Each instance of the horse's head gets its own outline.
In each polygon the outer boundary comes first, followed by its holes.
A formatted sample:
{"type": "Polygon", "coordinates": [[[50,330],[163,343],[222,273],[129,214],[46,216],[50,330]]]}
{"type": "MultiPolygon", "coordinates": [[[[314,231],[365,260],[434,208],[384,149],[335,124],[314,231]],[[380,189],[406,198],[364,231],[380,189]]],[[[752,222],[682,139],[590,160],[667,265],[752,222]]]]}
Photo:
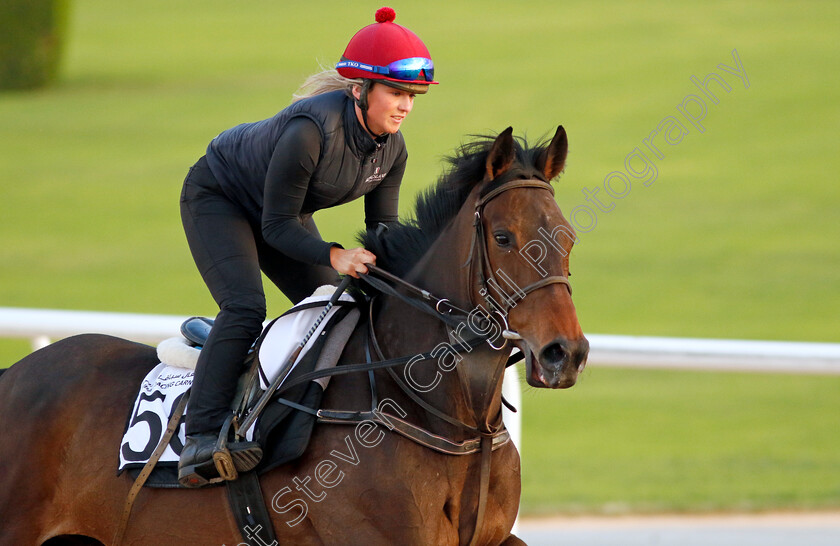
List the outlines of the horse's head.
{"type": "Polygon", "coordinates": [[[565,131],[561,125],[547,147],[518,151],[510,127],[498,136],[487,153],[484,180],[474,189],[476,237],[471,260],[473,301],[482,302],[503,325],[507,322],[506,338],[512,341],[525,354],[527,381],[532,387],[567,388],[575,384],[586,363],[589,346],[578,321],[569,284],[569,255],[576,238],[574,230],[564,217],[554,198],[554,192],[549,182],[563,170],[568,147],[565,131]]]}
{"type": "MultiPolygon", "coordinates": [[[[550,181],[562,171],[567,153],[566,133],[560,126],[549,145],[530,148],[514,140],[511,127],[494,139],[483,139],[463,145],[457,153],[448,159],[452,169],[442,175],[438,183],[420,194],[415,210],[416,218],[390,227],[381,237],[370,230],[362,236],[363,244],[377,255],[377,264],[384,269],[463,305],[467,301],[482,316],[488,315],[499,323],[498,333],[507,328],[506,336],[525,354],[528,381],[533,387],[564,388],[574,385],[587,357],[588,345],[578,322],[568,282],[570,253],[576,233],[563,216],[554,198],[550,181]]],[[[478,369],[467,372],[479,393],[487,392],[489,385],[482,385],[482,374],[488,382],[497,376],[478,369]]],[[[497,347],[507,342],[500,337],[490,342],[497,347]]]]}

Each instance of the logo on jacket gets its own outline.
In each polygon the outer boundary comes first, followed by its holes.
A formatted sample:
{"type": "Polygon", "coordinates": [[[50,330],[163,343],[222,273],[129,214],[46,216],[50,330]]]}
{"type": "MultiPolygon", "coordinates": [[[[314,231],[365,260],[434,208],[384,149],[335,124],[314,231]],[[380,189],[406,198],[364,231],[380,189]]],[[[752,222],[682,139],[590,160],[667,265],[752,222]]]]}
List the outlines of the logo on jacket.
{"type": "Polygon", "coordinates": [[[376,167],[374,174],[368,177],[365,181],[365,183],[374,182],[379,182],[383,180],[387,176],[387,172],[380,174],[380,167],[376,167]]]}

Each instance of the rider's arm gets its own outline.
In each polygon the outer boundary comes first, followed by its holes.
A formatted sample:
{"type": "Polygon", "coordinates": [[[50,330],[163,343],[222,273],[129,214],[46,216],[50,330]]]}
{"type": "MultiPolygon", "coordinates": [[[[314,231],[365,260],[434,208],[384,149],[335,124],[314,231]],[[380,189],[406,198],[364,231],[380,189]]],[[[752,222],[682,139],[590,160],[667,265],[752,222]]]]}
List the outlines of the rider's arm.
{"type": "Polygon", "coordinates": [[[286,255],[302,262],[330,266],[330,248],[339,244],[323,241],[305,229],[299,219],[312,174],[317,166],[321,150],[321,134],[314,122],[306,118],[294,118],[287,124],[270,160],[266,178],[262,216],[262,236],[267,243],[286,255]]]}

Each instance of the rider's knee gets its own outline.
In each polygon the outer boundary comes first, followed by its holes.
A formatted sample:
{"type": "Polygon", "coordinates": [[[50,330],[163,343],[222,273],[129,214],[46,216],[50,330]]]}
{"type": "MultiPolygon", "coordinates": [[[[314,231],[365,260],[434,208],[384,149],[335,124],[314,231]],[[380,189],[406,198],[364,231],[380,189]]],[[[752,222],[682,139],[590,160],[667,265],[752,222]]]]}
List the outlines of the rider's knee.
{"type": "Polygon", "coordinates": [[[262,329],[262,325],[266,315],[266,307],[265,300],[260,300],[252,297],[251,301],[246,300],[234,302],[222,306],[217,321],[221,319],[225,323],[227,328],[240,328],[256,336],[262,329]]]}

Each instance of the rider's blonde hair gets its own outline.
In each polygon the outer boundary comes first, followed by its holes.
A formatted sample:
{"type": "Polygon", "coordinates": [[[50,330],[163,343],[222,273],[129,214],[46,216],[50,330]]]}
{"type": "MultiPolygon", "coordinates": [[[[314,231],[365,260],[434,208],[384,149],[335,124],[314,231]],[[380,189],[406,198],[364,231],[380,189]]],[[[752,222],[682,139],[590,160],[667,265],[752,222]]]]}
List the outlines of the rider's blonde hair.
{"type": "Polygon", "coordinates": [[[352,91],[354,86],[362,86],[363,79],[349,79],[342,76],[333,68],[329,68],[308,77],[300,87],[293,95],[292,103],[311,97],[325,93],[338,90],[343,90],[347,95],[352,97],[352,91]]]}

